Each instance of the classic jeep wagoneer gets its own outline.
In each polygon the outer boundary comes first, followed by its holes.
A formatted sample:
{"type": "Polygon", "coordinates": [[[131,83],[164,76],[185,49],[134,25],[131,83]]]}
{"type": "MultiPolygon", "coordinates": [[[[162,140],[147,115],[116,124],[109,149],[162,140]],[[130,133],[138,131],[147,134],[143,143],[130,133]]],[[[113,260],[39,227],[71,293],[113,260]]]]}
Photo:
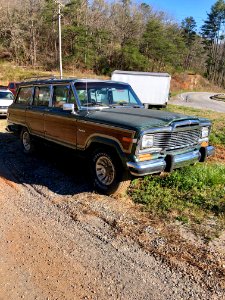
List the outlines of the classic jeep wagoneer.
{"type": "Polygon", "coordinates": [[[8,109],[8,128],[19,133],[25,154],[33,151],[35,138],[37,137],[72,148],[81,153],[90,161],[90,171],[96,191],[107,194],[114,194],[122,191],[127,185],[130,175],[139,176],[156,173],[169,172],[182,166],[205,161],[207,157],[213,154],[214,148],[208,145],[211,123],[206,119],[162,111],[144,109],[140,101],[130,86],[124,83],[110,81],[63,79],[44,79],[21,83],[14,102],[8,109]]]}

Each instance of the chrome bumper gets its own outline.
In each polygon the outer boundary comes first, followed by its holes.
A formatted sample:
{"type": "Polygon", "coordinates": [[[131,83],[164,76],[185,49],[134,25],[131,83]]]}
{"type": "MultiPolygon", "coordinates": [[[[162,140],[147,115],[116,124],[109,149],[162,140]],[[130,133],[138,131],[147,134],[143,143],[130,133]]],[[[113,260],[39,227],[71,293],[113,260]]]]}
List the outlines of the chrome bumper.
{"type": "Polygon", "coordinates": [[[127,166],[131,174],[137,176],[143,176],[149,174],[160,173],[164,171],[168,171],[169,172],[173,170],[174,169],[182,167],[188,165],[193,164],[199,161],[203,161],[207,158],[206,157],[210,156],[214,154],[215,150],[213,146],[207,146],[209,147],[198,149],[200,150],[195,150],[180,154],[171,155],[167,155],[165,158],[161,158],[153,160],[141,162],[127,162],[127,166]]]}

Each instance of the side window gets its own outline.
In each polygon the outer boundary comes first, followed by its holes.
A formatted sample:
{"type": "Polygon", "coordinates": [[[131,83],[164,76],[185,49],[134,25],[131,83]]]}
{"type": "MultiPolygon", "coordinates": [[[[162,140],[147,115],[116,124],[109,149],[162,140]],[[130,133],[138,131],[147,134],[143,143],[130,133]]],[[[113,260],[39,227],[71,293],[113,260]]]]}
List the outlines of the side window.
{"type": "Polygon", "coordinates": [[[30,104],[31,101],[33,97],[33,87],[23,87],[25,88],[20,88],[17,99],[16,98],[16,103],[23,105],[27,105],[30,104]]]}
{"type": "Polygon", "coordinates": [[[70,86],[66,85],[60,85],[58,86],[53,86],[53,99],[52,103],[53,107],[57,107],[62,108],[64,103],[67,103],[69,99],[70,93],[69,94],[70,88],[70,86]]]}
{"type": "Polygon", "coordinates": [[[50,94],[50,87],[48,86],[40,86],[36,87],[35,88],[34,100],[33,105],[36,106],[40,106],[47,107],[49,106],[50,94]]]}
{"type": "Polygon", "coordinates": [[[137,104],[137,102],[132,93],[131,92],[130,90],[129,92],[129,102],[133,104],[137,104]]]}
{"type": "Polygon", "coordinates": [[[74,103],[74,104],[76,108],[76,103],[74,95],[72,90],[70,86],[71,85],[59,85],[57,86],[53,86],[53,102],[52,100],[53,107],[57,107],[62,108],[64,103],[74,103]]]}

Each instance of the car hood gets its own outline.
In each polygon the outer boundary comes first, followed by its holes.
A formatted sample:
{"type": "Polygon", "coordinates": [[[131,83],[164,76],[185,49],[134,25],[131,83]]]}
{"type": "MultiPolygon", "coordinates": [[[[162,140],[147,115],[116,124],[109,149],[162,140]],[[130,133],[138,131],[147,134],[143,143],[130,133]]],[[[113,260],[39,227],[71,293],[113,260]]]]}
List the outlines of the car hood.
{"type": "Polygon", "coordinates": [[[0,99],[0,106],[7,107],[13,103],[13,100],[5,99],[0,99]]]}
{"type": "Polygon", "coordinates": [[[194,116],[190,116],[159,110],[151,110],[139,108],[108,108],[110,109],[105,109],[97,111],[90,111],[86,117],[88,120],[116,126],[139,130],[146,130],[150,128],[157,127],[169,126],[173,121],[177,121],[190,119],[199,119],[194,116]]]}

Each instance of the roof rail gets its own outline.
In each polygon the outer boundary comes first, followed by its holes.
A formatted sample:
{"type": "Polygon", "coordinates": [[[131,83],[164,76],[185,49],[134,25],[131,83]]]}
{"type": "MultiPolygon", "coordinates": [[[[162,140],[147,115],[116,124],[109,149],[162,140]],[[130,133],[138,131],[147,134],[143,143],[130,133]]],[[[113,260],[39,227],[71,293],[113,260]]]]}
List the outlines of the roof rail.
{"type": "Polygon", "coordinates": [[[37,76],[28,77],[23,79],[23,81],[27,81],[36,80],[36,81],[41,80],[47,80],[60,79],[59,76],[52,75],[48,76],[41,76],[37,75],[37,76]]]}
{"type": "Polygon", "coordinates": [[[77,77],[69,76],[65,77],[55,76],[57,75],[44,76],[40,76],[36,75],[38,76],[27,77],[29,78],[24,78],[23,81],[30,82],[28,81],[37,80],[35,81],[44,80],[58,80],[69,79],[67,80],[72,79],[77,79],[77,77]]]}

